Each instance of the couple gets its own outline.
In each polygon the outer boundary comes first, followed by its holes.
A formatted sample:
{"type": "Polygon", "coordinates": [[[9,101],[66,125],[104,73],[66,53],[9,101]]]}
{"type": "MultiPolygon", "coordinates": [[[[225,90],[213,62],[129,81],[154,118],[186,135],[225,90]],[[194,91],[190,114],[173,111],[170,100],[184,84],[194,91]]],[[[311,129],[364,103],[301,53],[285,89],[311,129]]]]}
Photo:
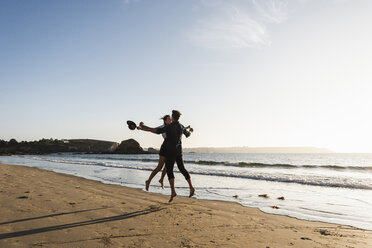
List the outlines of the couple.
{"type": "Polygon", "coordinates": [[[164,125],[157,128],[152,128],[148,127],[142,122],[140,123],[140,127],[139,129],[157,134],[163,134],[164,140],[160,150],[159,164],[158,165],[151,174],[149,178],[146,182],[146,190],[148,190],[150,183],[152,179],[162,168],[165,161],[165,166],[169,181],[171,189],[171,196],[169,202],[171,202],[177,195],[175,190],[174,183],[175,178],[173,173],[174,163],[176,162],[179,170],[183,175],[187,181],[189,185],[190,192],[189,197],[194,196],[195,190],[192,184],[190,176],[186,169],[185,170],[182,154],[182,148],[181,139],[183,134],[188,138],[193,130],[189,126],[185,128],[182,124],[179,123],[179,119],[181,114],[178,110],[172,110],[171,120],[168,116],[164,116],[163,121],[164,121],[164,125]]]}

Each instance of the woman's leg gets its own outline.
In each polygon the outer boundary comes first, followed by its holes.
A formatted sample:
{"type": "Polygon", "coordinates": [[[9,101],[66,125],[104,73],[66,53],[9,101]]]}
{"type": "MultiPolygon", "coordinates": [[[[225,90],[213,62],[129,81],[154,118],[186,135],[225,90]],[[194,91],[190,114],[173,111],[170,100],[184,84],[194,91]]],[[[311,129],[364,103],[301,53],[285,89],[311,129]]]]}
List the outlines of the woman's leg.
{"type": "Polygon", "coordinates": [[[146,191],[148,191],[151,181],[156,174],[161,170],[165,163],[165,157],[163,156],[159,156],[158,166],[153,170],[148,179],[145,183],[146,185],[146,191]]]}
{"type": "Polygon", "coordinates": [[[164,165],[162,172],[161,177],[159,181],[159,182],[161,185],[162,189],[164,189],[164,179],[166,174],[167,174],[166,168],[164,165]]]}

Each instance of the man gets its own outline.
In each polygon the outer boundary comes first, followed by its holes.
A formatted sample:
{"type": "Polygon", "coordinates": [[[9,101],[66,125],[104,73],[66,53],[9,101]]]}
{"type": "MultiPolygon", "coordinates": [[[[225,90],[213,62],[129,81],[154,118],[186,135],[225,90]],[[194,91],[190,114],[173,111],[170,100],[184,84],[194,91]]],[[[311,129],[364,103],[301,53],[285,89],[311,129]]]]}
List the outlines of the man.
{"type": "Polygon", "coordinates": [[[179,123],[179,119],[181,114],[178,110],[172,110],[172,123],[163,127],[159,128],[151,128],[144,125],[141,121],[140,126],[141,130],[152,132],[157,134],[166,133],[165,146],[166,144],[166,160],[165,164],[167,172],[168,178],[171,188],[171,196],[169,202],[173,201],[173,198],[177,196],[174,185],[175,178],[173,173],[174,163],[176,162],[179,170],[184,176],[187,181],[189,185],[190,192],[189,197],[194,196],[195,190],[192,184],[190,176],[187,170],[185,169],[182,154],[182,146],[181,139],[183,134],[188,138],[193,130],[190,127],[190,132],[183,125],[179,123]]]}

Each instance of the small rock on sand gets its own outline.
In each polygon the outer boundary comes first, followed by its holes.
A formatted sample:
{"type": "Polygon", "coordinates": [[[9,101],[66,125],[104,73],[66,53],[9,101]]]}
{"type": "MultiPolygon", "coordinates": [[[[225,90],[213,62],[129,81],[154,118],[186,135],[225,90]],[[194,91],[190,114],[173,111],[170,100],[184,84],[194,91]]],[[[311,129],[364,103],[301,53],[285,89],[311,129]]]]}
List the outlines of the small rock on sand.
{"type": "Polygon", "coordinates": [[[258,197],[268,198],[270,197],[266,194],[262,194],[257,196],[260,196],[258,197]]]}

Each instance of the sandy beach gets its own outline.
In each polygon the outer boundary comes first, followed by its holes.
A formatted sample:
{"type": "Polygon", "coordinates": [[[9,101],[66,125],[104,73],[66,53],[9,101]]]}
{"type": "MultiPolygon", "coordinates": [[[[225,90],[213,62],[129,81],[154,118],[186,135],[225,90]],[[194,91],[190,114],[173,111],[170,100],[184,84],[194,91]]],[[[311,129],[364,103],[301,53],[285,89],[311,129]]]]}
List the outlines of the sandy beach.
{"type": "Polygon", "coordinates": [[[108,185],[95,181],[28,167],[0,164],[0,186],[0,247],[264,247],[343,247],[372,247],[372,232],[341,225],[306,221],[279,215],[266,214],[257,209],[240,206],[236,203],[192,199],[179,196],[172,203],[168,203],[168,196],[145,192],[141,190],[115,185],[108,185]]]}

